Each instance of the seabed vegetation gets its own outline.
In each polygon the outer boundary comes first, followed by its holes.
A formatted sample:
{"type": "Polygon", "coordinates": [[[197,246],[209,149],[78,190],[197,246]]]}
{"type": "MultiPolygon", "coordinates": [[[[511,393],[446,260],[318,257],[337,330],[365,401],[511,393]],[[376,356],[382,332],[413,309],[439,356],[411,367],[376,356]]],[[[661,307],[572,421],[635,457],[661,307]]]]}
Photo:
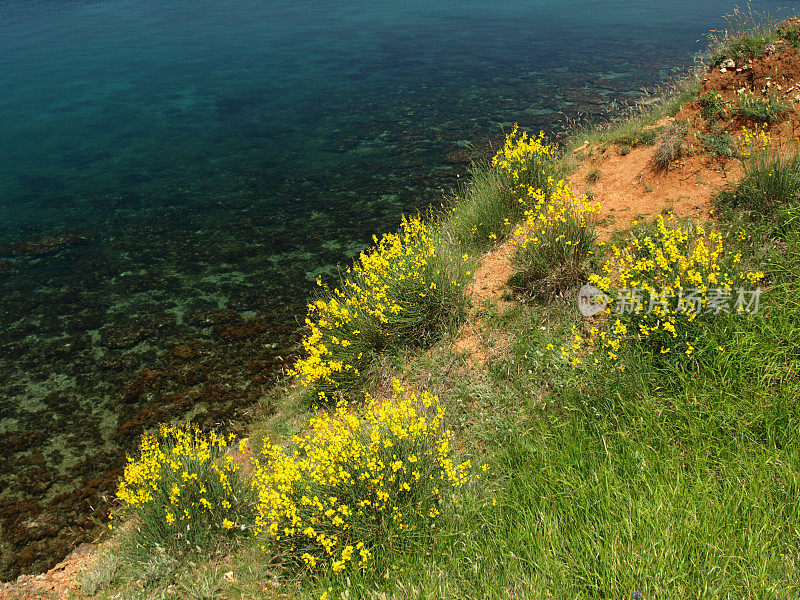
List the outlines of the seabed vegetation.
{"type": "MultiPolygon", "coordinates": [[[[145,435],[119,482],[110,535],[71,593],[73,598],[324,598],[794,598],[800,593],[800,295],[800,156],[796,145],[775,146],[770,127],[798,111],[796,102],[756,88],[729,99],[702,90],[701,74],[680,83],[669,98],[609,125],[580,131],[563,148],[514,127],[492,160],[474,166],[471,182],[455,192],[445,211],[406,217],[397,233],[386,234],[342,272],[336,286],[321,283],[308,309],[302,354],[270,400],[280,408],[253,421],[246,438],[232,439],[185,424],[145,435]],[[668,170],[686,153],[739,162],[743,176],[717,195],[705,220],[681,218],[666,208],[655,219],[611,232],[599,229],[599,202],[575,190],[568,178],[583,139],[586,145],[616,146],[621,156],[652,145],[654,170],[668,170]],[[513,273],[506,308],[470,305],[469,285],[483,252],[509,247],[513,273]],[[504,344],[486,363],[476,363],[452,347],[476,311],[504,344]],[[605,297],[605,306],[586,318],[579,313],[575,294],[588,281],[605,297]],[[699,116],[674,125],[656,125],[694,102],[699,116]],[[725,153],[694,133],[728,140],[725,153]],[[758,293],[759,306],[736,301],[742,293],[758,293]]],[[[737,27],[712,39],[708,72],[795,50],[800,28],[795,22],[759,24],[741,19],[737,27]]]]}

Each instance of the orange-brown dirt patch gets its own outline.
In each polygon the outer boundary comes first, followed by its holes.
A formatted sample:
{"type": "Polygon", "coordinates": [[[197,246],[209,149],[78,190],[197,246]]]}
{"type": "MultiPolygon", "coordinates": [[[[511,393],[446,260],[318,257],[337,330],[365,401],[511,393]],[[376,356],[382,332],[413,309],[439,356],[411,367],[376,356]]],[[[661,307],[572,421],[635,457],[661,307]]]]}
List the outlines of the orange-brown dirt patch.
{"type": "Polygon", "coordinates": [[[736,138],[740,137],[744,126],[750,130],[765,128],[771,135],[772,147],[782,150],[796,146],[800,123],[800,54],[783,43],[768,46],[756,59],[745,63],[709,68],[702,81],[698,100],[687,103],[674,118],[664,118],[655,126],[664,127],[676,122],[688,124],[683,156],[671,164],[668,170],[658,170],[653,163],[654,146],[636,148],[623,156],[615,144],[606,147],[586,145],[575,152],[586,159],[570,177],[570,183],[575,191],[588,193],[600,202],[599,231],[601,238],[607,238],[613,230],[630,226],[635,220],[652,218],[663,210],[669,210],[681,217],[708,218],[714,194],[741,178],[742,168],[740,160],[726,157],[712,157],[702,144],[701,135],[709,133],[709,127],[700,114],[702,106],[701,98],[711,91],[719,94],[725,102],[723,112],[713,125],[720,131],[726,131],[736,138]],[[749,93],[761,98],[776,96],[786,102],[791,109],[773,124],[751,122],[736,115],[734,110],[740,93],[749,93]]]}
{"type": "Polygon", "coordinates": [[[79,572],[91,566],[95,558],[96,546],[84,543],[77,548],[64,560],[44,574],[20,576],[15,582],[0,583],[0,600],[46,600],[68,598],[70,594],[70,589],[78,587],[77,576],[79,572]]]}
{"type": "Polygon", "coordinates": [[[466,321],[462,326],[453,347],[455,351],[466,355],[471,365],[484,365],[493,354],[497,353],[499,348],[507,345],[508,339],[497,339],[490,331],[479,312],[488,305],[493,306],[498,312],[502,312],[511,306],[511,303],[504,299],[507,289],[507,282],[513,272],[511,261],[514,246],[507,242],[497,246],[482,257],[479,265],[475,272],[466,292],[470,303],[470,313],[466,321]]]}
{"type": "Polygon", "coordinates": [[[710,68],[703,81],[701,92],[714,91],[722,94],[729,99],[733,99],[737,91],[746,90],[759,94],[773,93],[788,99],[794,99],[800,96],[800,54],[782,44],[768,46],[758,57],[749,62],[728,67],[710,68]]]}
{"type": "Polygon", "coordinates": [[[570,179],[570,184],[577,193],[589,192],[600,205],[598,232],[601,238],[607,238],[614,230],[628,227],[636,220],[651,219],[666,209],[681,217],[707,218],[711,206],[710,201],[714,194],[740,175],[741,169],[737,161],[712,159],[701,156],[686,156],[675,161],[668,170],[660,171],[654,168],[652,161],[653,147],[636,148],[623,157],[616,148],[611,147],[606,149],[594,148],[592,156],[574,172],[570,179]],[[588,181],[590,173],[595,173],[596,182],[592,183],[588,181]]]}
{"type": "Polygon", "coordinates": [[[771,45],[758,57],[752,61],[729,68],[719,67],[709,69],[702,81],[697,100],[686,104],[677,115],[676,119],[688,122],[693,128],[703,132],[709,131],[705,121],[700,117],[701,99],[710,92],[718,93],[725,103],[723,115],[716,125],[735,136],[741,134],[742,128],[755,129],[766,128],[771,135],[773,147],[780,149],[796,145],[800,131],[800,54],[784,45],[778,45],[777,50],[771,45]],[[751,94],[762,99],[773,97],[786,103],[790,110],[774,123],[755,122],[736,115],[734,109],[741,93],[751,94]]]}

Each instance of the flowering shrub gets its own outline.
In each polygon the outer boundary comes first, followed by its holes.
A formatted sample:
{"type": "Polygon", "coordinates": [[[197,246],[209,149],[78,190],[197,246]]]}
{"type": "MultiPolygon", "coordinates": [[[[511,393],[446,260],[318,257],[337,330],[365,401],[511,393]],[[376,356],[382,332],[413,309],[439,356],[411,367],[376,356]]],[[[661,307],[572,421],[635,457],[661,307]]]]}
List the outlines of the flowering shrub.
{"type": "Polygon", "coordinates": [[[503,146],[496,154],[488,167],[473,165],[470,184],[463,189],[463,197],[457,196],[447,224],[448,233],[466,249],[482,249],[507,236],[522,217],[525,206],[520,200],[529,186],[549,194],[550,186],[560,170],[556,146],[546,144],[543,133],[533,139],[525,132],[520,133],[516,124],[506,138],[503,146]]]}
{"type": "MultiPolygon", "coordinates": [[[[513,259],[515,270],[514,285],[548,296],[560,291],[580,278],[585,260],[592,252],[594,241],[593,216],[599,209],[598,204],[590,204],[586,197],[576,198],[566,182],[559,178],[559,166],[556,146],[545,143],[543,132],[537,137],[529,137],[526,132],[519,134],[517,125],[506,138],[504,146],[493,158],[492,164],[504,177],[513,209],[505,212],[516,222],[522,217],[523,223],[512,230],[511,243],[517,246],[513,259]]],[[[508,215],[504,224],[510,226],[508,215]]]]}
{"type": "Polygon", "coordinates": [[[561,180],[556,183],[548,182],[551,192],[548,196],[543,190],[529,186],[521,200],[526,207],[524,214],[525,220],[513,233],[511,243],[516,246],[513,262],[522,287],[531,288],[534,292],[550,295],[576,283],[581,279],[586,259],[592,255],[595,241],[594,218],[599,209],[599,203],[590,203],[585,195],[578,199],[565,181],[561,180]]]}
{"type": "Polygon", "coordinates": [[[579,355],[587,343],[602,353],[595,363],[603,358],[613,363],[617,361],[621,347],[636,341],[659,355],[674,354],[693,356],[702,322],[721,314],[746,311],[752,298],[743,294],[743,289],[752,289],[764,276],[762,272],[740,272],[741,253],[730,254],[725,251],[722,233],[713,230],[707,231],[701,223],[672,224],[674,216],[670,214],[666,219],[661,215],[657,218],[653,234],[634,234],[628,244],[622,247],[612,246],[612,256],[602,265],[602,273],[591,275],[589,282],[608,294],[610,301],[600,324],[591,327],[587,340],[576,334],[573,346],[562,348],[562,352],[575,366],[581,362],[579,355]]]}
{"type": "MultiPolygon", "coordinates": [[[[173,553],[207,547],[211,542],[220,538],[230,538],[252,526],[254,499],[250,487],[241,477],[239,465],[230,446],[234,441],[233,436],[224,437],[212,432],[207,435],[188,423],[179,427],[162,425],[158,435],[146,434],[142,437],[138,458],[129,457],[117,489],[117,498],[121,501],[124,513],[136,516],[138,537],[143,544],[153,547],[157,546],[173,553]]],[[[244,450],[243,443],[239,443],[239,453],[244,450]]]]}
{"type": "Polygon", "coordinates": [[[463,316],[465,305],[462,289],[464,276],[461,267],[462,261],[443,255],[438,231],[417,217],[403,219],[400,231],[395,234],[385,234],[370,251],[361,254],[338,288],[331,290],[324,286],[319,298],[308,306],[306,322],[308,332],[303,341],[305,356],[297,361],[290,373],[297,376],[303,384],[323,393],[344,392],[356,389],[376,352],[393,344],[423,342],[463,316]]]}
{"type": "Polygon", "coordinates": [[[555,146],[546,143],[542,132],[536,137],[531,137],[525,132],[520,133],[516,124],[512,131],[507,135],[503,148],[499,150],[492,160],[492,165],[505,175],[507,186],[511,189],[526,188],[531,187],[542,190],[547,196],[559,169],[557,150],[555,146]]]}
{"type": "Polygon", "coordinates": [[[407,395],[395,380],[393,398],[377,400],[368,396],[366,405],[359,410],[340,401],[334,413],[321,414],[310,421],[310,433],[294,437],[292,446],[284,448],[266,441],[255,464],[255,486],[258,492],[256,531],[266,538],[263,549],[283,554],[285,558],[309,569],[330,568],[335,575],[351,565],[366,566],[374,559],[375,551],[402,544],[434,522],[455,488],[467,482],[471,462],[454,463],[450,443],[450,432],[442,426],[443,409],[428,392],[407,395]]]}
{"type": "Polygon", "coordinates": [[[755,153],[765,150],[771,145],[771,135],[765,122],[761,128],[754,128],[752,131],[743,126],[741,130],[740,143],[740,155],[743,157],[748,157],[755,153]]]}
{"type": "Polygon", "coordinates": [[[472,165],[470,180],[452,200],[452,206],[447,216],[444,227],[449,242],[471,252],[482,250],[494,244],[499,240],[507,236],[512,226],[511,219],[522,213],[506,184],[506,177],[498,169],[483,165],[472,165]]]}
{"type": "Polygon", "coordinates": [[[533,288],[533,292],[556,291],[577,280],[582,270],[582,263],[590,254],[594,243],[593,216],[599,209],[598,204],[590,204],[586,197],[576,198],[568,184],[559,177],[557,147],[545,143],[543,132],[536,137],[529,137],[526,132],[519,134],[517,125],[506,138],[504,146],[493,158],[492,163],[504,176],[516,210],[512,216],[515,221],[522,217],[524,222],[513,230],[511,242],[517,246],[514,259],[518,287],[533,288]],[[557,275],[547,280],[547,275],[557,275]]]}

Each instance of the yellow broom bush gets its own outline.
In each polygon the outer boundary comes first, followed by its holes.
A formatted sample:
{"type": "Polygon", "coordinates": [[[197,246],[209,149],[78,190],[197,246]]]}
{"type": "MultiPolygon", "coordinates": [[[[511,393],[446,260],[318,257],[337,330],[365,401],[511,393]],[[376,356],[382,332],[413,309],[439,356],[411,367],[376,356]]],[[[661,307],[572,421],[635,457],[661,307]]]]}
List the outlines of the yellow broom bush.
{"type": "Polygon", "coordinates": [[[255,461],[255,486],[258,492],[256,531],[263,539],[263,549],[283,558],[286,562],[311,570],[329,569],[334,575],[350,567],[371,567],[377,553],[386,554],[387,549],[404,547],[416,537],[424,535],[453,497],[454,489],[464,484],[469,477],[470,461],[455,463],[450,442],[451,434],[442,424],[444,412],[436,397],[424,392],[407,394],[395,380],[393,398],[376,399],[369,396],[361,409],[341,401],[333,413],[322,413],[310,421],[308,433],[294,438],[291,444],[283,446],[266,441],[255,461]]]}
{"type": "Polygon", "coordinates": [[[586,196],[578,197],[563,179],[554,184],[549,182],[550,193],[546,194],[544,190],[529,186],[521,200],[525,207],[524,220],[514,231],[510,242],[516,247],[512,258],[515,269],[514,285],[527,290],[538,296],[551,297],[582,281],[587,259],[594,254],[596,236],[594,230],[595,216],[599,210],[599,203],[591,203],[586,196]]]}
{"type": "Polygon", "coordinates": [[[512,131],[507,135],[502,148],[496,153],[488,166],[473,165],[470,181],[455,198],[447,224],[449,234],[468,251],[481,250],[508,236],[527,208],[521,200],[528,188],[540,189],[548,195],[561,170],[556,146],[546,143],[543,132],[532,138],[515,125],[512,131]]]}
{"type": "Polygon", "coordinates": [[[507,135],[503,146],[492,159],[492,165],[500,171],[505,177],[506,186],[511,190],[532,188],[543,190],[547,195],[559,170],[558,154],[556,146],[547,143],[543,131],[536,137],[529,136],[527,132],[520,133],[516,123],[511,132],[507,135]]]}
{"type": "Polygon", "coordinates": [[[597,324],[591,326],[585,340],[579,333],[571,346],[562,348],[563,355],[575,365],[580,363],[587,347],[597,350],[593,358],[596,364],[603,360],[616,366],[621,352],[626,345],[636,344],[658,355],[694,356],[704,323],[724,314],[741,314],[752,311],[753,292],[765,275],[760,271],[742,271],[740,254],[725,251],[724,237],[719,231],[706,229],[703,224],[689,221],[681,223],[671,214],[657,217],[654,230],[631,234],[628,244],[611,247],[611,255],[605,262],[600,273],[592,274],[588,281],[607,294],[611,301],[597,324]]]}
{"type": "Polygon", "coordinates": [[[212,431],[208,435],[190,423],[180,426],[162,425],[157,435],[148,433],[142,437],[137,458],[129,457],[117,489],[117,497],[122,506],[119,516],[135,516],[134,536],[138,545],[152,549],[161,548],[173,555],[186,551],[206,550],[223,540],[229,540],[252,527],[254,515],[254,498],[249,482],[242,478],[238,455],[244,450],[242,444],[236,444],[234,436],[221,436],[212,431]]]}
{"type": "Polygon", "coordinates": [[[404,218],[398,233],[384,235],[371,250],[363,253],[346,273],[339,287],[332,289],[322,286],[318,299],[309,304],[306,320],[307,333],[303,340],[304,354],[289,373],[298,377],[302,384],[330,397],[356,390],[363,381],[369,365],[384,348],[406,344],[423,344],[463,318],[466,306],[462,289],[466,276],[461,258],[449,255],[440,238],[439,230],[418,217],[404,218]]]}

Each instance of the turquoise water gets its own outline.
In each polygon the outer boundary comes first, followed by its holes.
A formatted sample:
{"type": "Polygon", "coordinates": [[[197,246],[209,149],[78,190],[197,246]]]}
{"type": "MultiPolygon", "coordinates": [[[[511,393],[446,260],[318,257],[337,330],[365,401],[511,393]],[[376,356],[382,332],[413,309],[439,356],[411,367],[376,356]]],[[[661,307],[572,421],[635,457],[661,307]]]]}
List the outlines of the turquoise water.
{"type": "MultiPolygon", "coordinates": [[[[556,133],[565,118],[600,118],[612,102],[629,100],[691,62],[704,32],[719,25],[734,3],[717,0],[672,1],[509,0],[312,1],[3,0],[0,4],[0,493],[0,574],[3,579],[48,567],[91,533],[124,457],[143,429],[163,420],[189,418],[228,428],[244,421],[295,351],[304,302],[317,275],[330,276],[368,243],[373,233],[395,229],[401,214],[435,204],[465,175],[470,158],[484,157],[512,123],[556,133]]],[[[753,7],[775,9],[776,3],[764,1],[753,7]]]]}

